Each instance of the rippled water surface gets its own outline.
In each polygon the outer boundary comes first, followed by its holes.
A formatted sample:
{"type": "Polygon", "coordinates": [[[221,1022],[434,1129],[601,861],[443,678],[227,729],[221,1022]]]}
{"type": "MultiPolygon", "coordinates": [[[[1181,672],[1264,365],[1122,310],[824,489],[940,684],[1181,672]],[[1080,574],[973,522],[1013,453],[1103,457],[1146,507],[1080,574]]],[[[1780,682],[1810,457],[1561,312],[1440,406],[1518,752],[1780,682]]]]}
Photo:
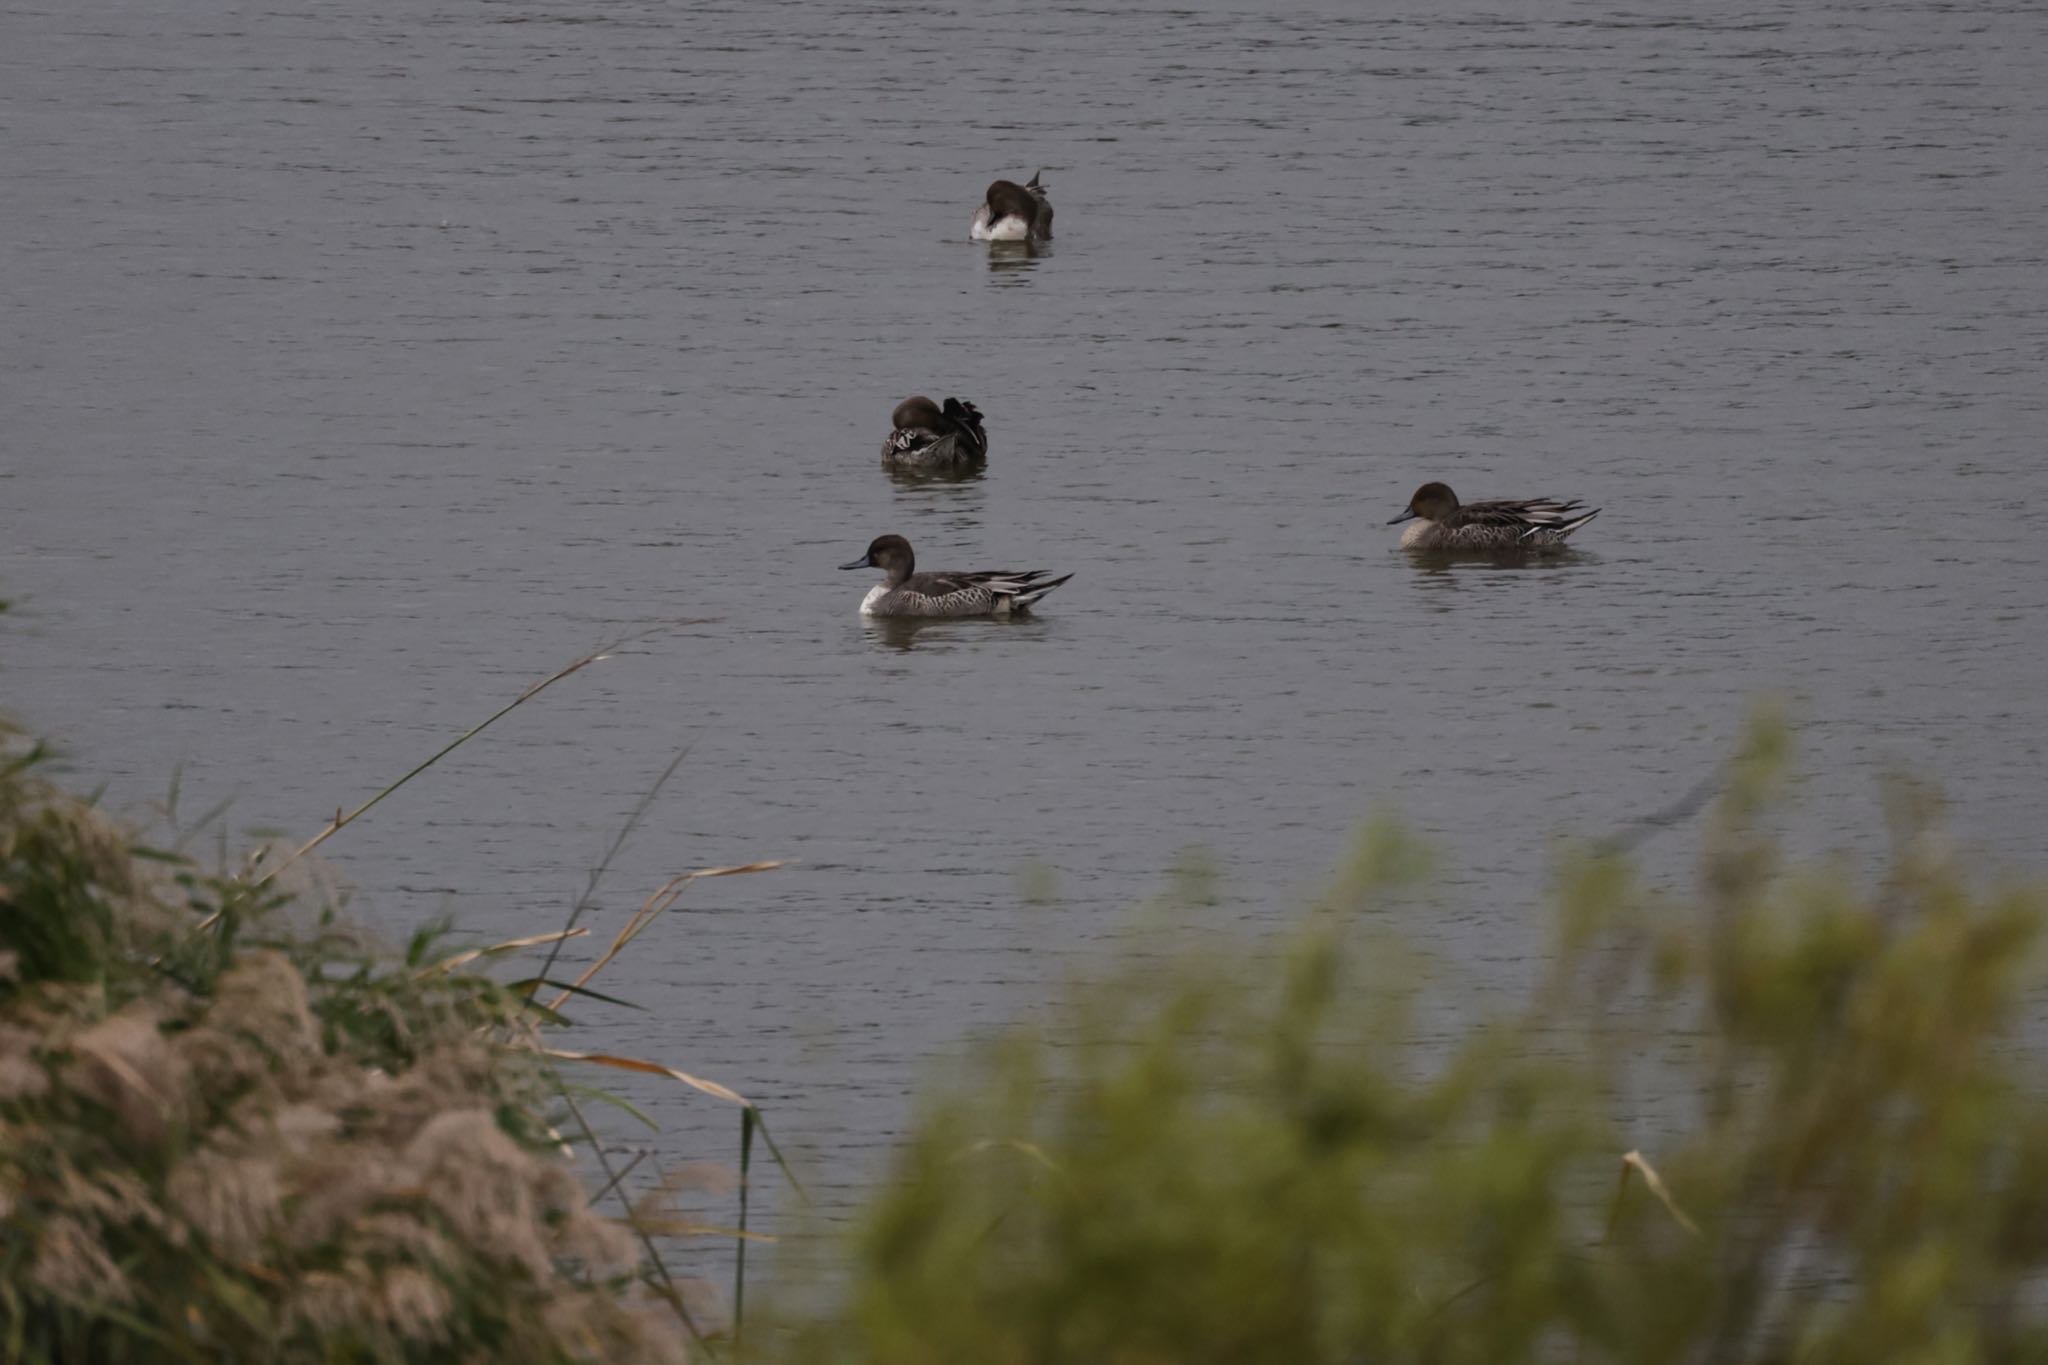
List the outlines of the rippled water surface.
{"type": "MultiPolygon", "coordinates": [[[[133,810],[182,773],[187,811],[232,797],[231,824],[307,834],[551,670],[611,640],[630,643],[515,713],[327,846],[365,915],[395,934],[437,912],[489,937],[551,928],[665,763],[688,757],[601,885],[599,935],[673,871],[786,857],[782,872],[701,884],[608,980],[649,1012],[599,1018],[604,1042],[724,1080],[759,1100],[829,1194],[873,1178],[925,1061],[1039,999],[1196,845],[1224,868],[1224,914],[1256,928],[1313,889],[1370,811],[1393,805],[1438,842],[1443,896],[1409,931],[1480,987],[1524,980],[1546,944],[1539,897],[1556,836],[1608,830],[1708,775],[1760,692],[1798,699],[1804,848],[1871,847],[1878,774],[1903,766],[1947,785],[1962,828],[1994,865],[2037,868],[2048,699],[2041,534],[2048,349],[2048,11],[2029,3],[1759,5],[1725,21],[1668,22],[1608,6],[1217,8],[462,3],[263,4],[15,6],[0,21],[6,277],[0,421],[0,704],[67,747],[76,777],[133,810]],[[1604,507],[1569,560],[1527,568],[1410,563],[1384,523],[1427,478],[1472,497],[1558,494],[1604,507]],[[1034,621],[878,629],[854,611],[872,576],[834,570],[885,530],[911,538],[925,567],[1073,570],[1034,621]],[[993,446],[985,478],[894,482],[876,462],[890,408],[917,392],[978,402],[993,446]],[[1047,167],[1059,239],[1035,257],[964,240],[983,185],[1047,167]]],[[[661,1090],[648,1098],[683,1135],[728,1117],[661,1090]]],[[[1653,872],[1684,873],[1683,832],[1649,847],[1653,872]]]]}

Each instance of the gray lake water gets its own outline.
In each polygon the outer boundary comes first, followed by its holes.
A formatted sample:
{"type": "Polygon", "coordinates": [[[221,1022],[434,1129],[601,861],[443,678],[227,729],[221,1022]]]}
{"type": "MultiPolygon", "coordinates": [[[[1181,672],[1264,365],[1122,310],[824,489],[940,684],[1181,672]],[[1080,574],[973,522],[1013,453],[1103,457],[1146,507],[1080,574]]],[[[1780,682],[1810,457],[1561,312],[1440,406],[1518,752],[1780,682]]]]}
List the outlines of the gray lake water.
{"type": "MultiPolygon", "coordinates": [[[[1192,847],[1224,869],[1222,915],[1251,931],[1284,920],[1375,809],[1396,808],[1442,852],[1441,897],[1408,932],[1464,975],[1474,1011],[1541,963],[1543,875],[1560,835],[1604,833],[1710,774],[1760,694],[1794,697],[1805,782],[1793,835],[1809,851],[1877,846],[1877,777],[1899,767],[1947,786],[1959,828],[1994,868],[2039,868],[2048,586],[2038,519],[2048,493],[2048,10],[2034,3],[1762,3],[1720,21],[1585,4],[1285,7],[558,3],[107,3],[0,14],[6,288],[0,347],[0,705],[66,747],[73,778],[135,812],[181,771],[186,812],[232,797],[229,825],[307,835],[552,670],[610,641],[641,637],[522,708],[325,847],[361,913],[393,935],[443,912],[481,939],[550,929],[668,759],[689,756],[601,887],[597,937],[674,871],[778,857],[784,871],[702,884],[602,982],[648,1012],[584,1010],[590,1040],[717,1078],[755,1097],[831,1203],[875,1178],[924,1067],[1101,953],[1192,847]],[[1384,524],[1428,478],[1471,498],[1557,494],[1606,509],[1555,566],[1416,565],[1384,524]],[[885,631],[855,613],[873,576],[834,570],[887,530],[910,537],[924,567],[1072,570],[1035,620],[885,631]],[[898,483],[876,461],[891,406],[908,393],[969,397],[987,413],[992,460],[977,481],[898,483]],[[1059,238],[1036,257],[964,240],[985,183],[1047,167],[1059,238]]],[[[733,1117],[679,1088],[645,1091],[676,1144],[729,1160],[733,1117]]],[[[1684,875],[1689,833],[1646,847],[1653,874],[1684,875]]]]}

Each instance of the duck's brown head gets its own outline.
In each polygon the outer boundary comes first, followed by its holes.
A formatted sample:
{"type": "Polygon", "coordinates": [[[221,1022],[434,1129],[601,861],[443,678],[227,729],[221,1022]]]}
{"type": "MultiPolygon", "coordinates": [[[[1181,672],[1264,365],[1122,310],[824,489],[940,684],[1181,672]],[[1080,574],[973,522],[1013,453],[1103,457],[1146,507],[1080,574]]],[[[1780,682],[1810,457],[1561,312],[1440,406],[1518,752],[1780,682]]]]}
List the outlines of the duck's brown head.
{"type": "Polygon", "coordinates": [[[1445,483],[1429,482],[1419,488],[1401,514],[1391,519],[1388,524],[1396,524],[1415,518],[1440,522],[1458,509],[1459,503],[1454,493],[1445,483]]]}
{"type": "Polygon", "coordinates": [[[872,567],[882,569],[891,583],[899,583],[911,576],[914,566],[914,555],[909,542],[900,535],[890,534],[875,538],[861,558],[840,566],[844,570],[872,567]]]}
{"type": "Polygon", "coordinates": [[[942,409],[929,398],[921,395],[915,395],[902,401],[892,412],[892,427],[897,430],[920,429],[930,431],[939,429],[942,409]]]}

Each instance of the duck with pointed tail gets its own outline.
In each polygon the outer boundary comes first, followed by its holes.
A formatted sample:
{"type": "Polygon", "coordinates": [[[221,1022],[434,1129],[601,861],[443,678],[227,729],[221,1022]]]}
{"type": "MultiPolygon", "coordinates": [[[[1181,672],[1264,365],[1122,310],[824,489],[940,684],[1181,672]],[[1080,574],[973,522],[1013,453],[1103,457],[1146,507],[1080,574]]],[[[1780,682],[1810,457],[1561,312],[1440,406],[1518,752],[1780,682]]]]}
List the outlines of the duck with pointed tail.
{"type": "Polygon", "coordinates": [[[961,617],[1006,616],[1023,613],[1073,575],[1050,577],[1046,571],[915,572],[915,558],[908,540],[892,533],[874,539],[862,557],[839,567],[844,570],[879,568],[886,578],[870,590],[859,608],[864,615],[894,617],[961,617]]]}

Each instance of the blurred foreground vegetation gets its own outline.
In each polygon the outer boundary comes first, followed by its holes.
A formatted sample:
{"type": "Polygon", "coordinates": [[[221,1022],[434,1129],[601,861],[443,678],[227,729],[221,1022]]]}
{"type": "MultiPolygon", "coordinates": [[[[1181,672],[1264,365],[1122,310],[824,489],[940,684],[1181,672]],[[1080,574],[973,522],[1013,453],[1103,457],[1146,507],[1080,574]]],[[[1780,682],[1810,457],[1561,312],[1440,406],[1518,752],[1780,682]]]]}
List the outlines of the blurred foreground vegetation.
{"type": "Polygon", "coordinates": [[[858,1237],[844,1309],[829,1321],[780,1323],[771,1354],[787,1360],[908,1365],[1201,1362],[1841,1362],[2007,1362],[2048,1358],[2048,1091],[2017,1035],[2039,997],[2043,894],[1978,888],[1922,793],[1895,790],[1889,865],[1867,883],[1841,867],[1785,867],[1770,829],[1785,733],[1761,723],[1708,818],[1697,892],[1688,899],[1650,894],[1616,853],[1583,853],[1557,878],[1555,958],[1533,999],[1469,998],[1444,1036],[1420,1037],[1417,1019],[1443,1019],[1409,956],[1374,929],[1377,909],[1419,877],[1417,850],[1389,830],[1370,832],[1341,882],[1279,947],[1137,961],[1082,986],[1042,1029],[1010,1029],[927,1112],[858,1237]]]}
{"type": "Polygon", "coordinates": [[[890,1179],[864,1214],[824,1311],[755,1312],[742,1334],[700,1338],[642,1227],[600,1216],[562,1151],[565,1091],[533,1043],[552,1013],[418,939],[403,956],[377,952],[316,907],[288,906],[272,883],[152,851],[38,775],[34,750],[0,729],[0,1360],[673,1360],[719,1356],[793,1365],[1051,1365],[1055,1362],[2006,1362],[2048,1358],[2048,1098],[2038,1081],[2041,892],[1980,887],[1921,792],[1895,791],[1889,860],[1876,874],[1786,866],[1770,830],[1785,735],[1759,724],[1705,824],[1698,888],[1687,897],[1651,892],[1612,849],[1568,858],[1555,877],[1555,942],[1546,977],[1527,1000],[1433,991],[1380,912],[1423,880],[1423,856],[1391,829],[1369,831],[1337,885],[1275,943],[1191,950],[1166,925],[1123,965],[1106,964],[1039,1024],[1004,1029],[927,1103],[890,1179]]]}

